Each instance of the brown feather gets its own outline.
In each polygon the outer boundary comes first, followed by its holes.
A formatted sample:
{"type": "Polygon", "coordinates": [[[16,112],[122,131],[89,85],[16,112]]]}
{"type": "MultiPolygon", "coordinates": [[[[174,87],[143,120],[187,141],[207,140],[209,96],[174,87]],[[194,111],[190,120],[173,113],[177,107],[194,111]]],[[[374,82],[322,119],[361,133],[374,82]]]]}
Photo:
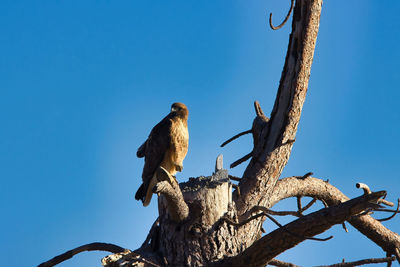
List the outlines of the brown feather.
{"type": "Polygon", "coordinates": [[[171,108],[171,112],[153,128],[148,138],[142,146],[138,148],[137,155],[139,158],[144,156],[145,160],[142,176],[143,183],[136,193],[135,197],[137,200],[141,199],[146,207],[150,201],[152,193],[150,187],[154,186],[156,177],[153,176],[158,167],[164,167],[171,175],[175,175],[177,171],[181,171],[183,167],[183,161],[187,153],[188,147],[188,140],[189,138],[187,125],[188,111],[185,105],[181,103],[174,103],[171,108]]]}

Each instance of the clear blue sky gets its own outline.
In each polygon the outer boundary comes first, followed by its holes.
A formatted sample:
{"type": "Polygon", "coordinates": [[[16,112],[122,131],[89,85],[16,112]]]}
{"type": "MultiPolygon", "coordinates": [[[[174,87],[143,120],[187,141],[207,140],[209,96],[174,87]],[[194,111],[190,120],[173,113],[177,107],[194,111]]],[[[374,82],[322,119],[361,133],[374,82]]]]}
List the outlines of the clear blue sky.
{"type": "MultiPolygon", "coordinates": [[[[146,138],[151,128],[168,113],[171,103],[178,101],[184,102],[189,108],[190,148],[184,163],[184,171],[177,176],[180,182],[194,176],[209,175],[213,170],[216,156],[223,152],[226,166],[251,150],[251,136],[244,137],[223,149],[218,146],[234,134],[250,128],[254,116],[253,101],[258,99],[268,115],[271,111],[284,61],[291,22],[278,32],[267,28],[267,13],[273,11],[275,24],[279,23],[289,8],[289,1],[161,1],[14,1],[3,1],[0,7],[0,155],[1,185],[0,255],[15,266],[34,266],[71,248],[94,241],[111,242],[133,250],[140,246],[157,214],[155,200],[147,209],[134,199],[134,193],[139,185],[143,161],[135,157],[136,149],[146,138]]],[[[300,175],[312,170],[316,177],[327,179],[352,198],[362,193],[354,186],[357,181],[367,183],[374,190],[388,189],[388,199],[394,201],[400,196],[399,157],[400,139],[399,83],[400,1],[364,1],[325,0],[308,93],[293,153],[283,176],[300,175]]],[[[337,226],[322,236],[335,235],[334,239],[323,243],[308,241],[278,257],[304,266],[339,262],[343,257],[347,260],[385,256],[380,249],[349,225],[349,234],[337,226]]],[[[59,266],[100,266],[100,258],[108,253],[88,252],[79,255],[59,266]]],[[[398,219],[384,224],[400,233],[400,224],[398,219]]],[[[244,165],[230,171],[239,177],[243,171],[244,165]]],[[[275,208],[295,207],[293,201],[275,208]]]]}

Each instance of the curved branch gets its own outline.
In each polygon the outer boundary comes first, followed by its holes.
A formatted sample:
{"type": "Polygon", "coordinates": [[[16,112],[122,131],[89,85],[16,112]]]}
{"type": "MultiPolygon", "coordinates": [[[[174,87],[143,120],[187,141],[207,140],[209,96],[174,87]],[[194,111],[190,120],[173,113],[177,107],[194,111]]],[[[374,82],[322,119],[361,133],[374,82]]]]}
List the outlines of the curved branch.
{"type": "Polygon", "coordinates": [[[172,186],[169,182],[165,181],[161,181],[155,185],[153,193],[159,193],[166,197],[167,205],[170,217],[174,221],[178,223],[184,221],[188,217],[189,213],[189,209],[183,198],[182,192],[180,190],[178,185],[172,186]]]}
{"type": "Polygon", "coordinates": [[[164,168],[160,167],[156,171],[156,176],[159,182],[155,185],[153,189],[153,193],[162,194],[165,198],[167,202],[168,211],[171,219],[176,222],[182,222],[188,217],[189,213],[189,209],[183,197],[182,192],[175,178],[171,175],[164,168]]]}
{"type": "MultiPolygon", "coordinates": [[[[320,179],[314,178],[299,179],[296,177],[290,177],[277,181],[274,191],[266,206],[271,207],[281,200],[291,197],[304,196],[308,196],[313,197],[325,202],[330,206],[339,204],[350,199],[335,187],[328,183],[320,179]]],[[[355,216],[349,219],[348,222],[359,231],[379,246],[390,255],[395,255],[396,249],[400,249],[400,235],[386,228],[378,221],[368,215],[363,216],[355,216]]]]}
{"type": "Polygon", "coordinates": [[[283,27],[288,20],[290,16],[294,6],[294,0],[291,0],[291,6],[289,11],[284,20],[281,24],[277,26],[273,26],[272,21],[272,13],[270,13],[269,20],[269,24],[271,28],[271,29],[276,30],[277,30],[283,27]]]}
{"type": "Polygon", "coordinates": [[[97,242],[93,242],[95,243],[86,244],[68,251],[55,257],[50,260],[38,265],[38,267],[49,267],[54,266],[66,260],[70,259],[75,255],[85,251],[105,251],[113,253],[120,253],[127,250],[123,248],[113,244],[97,242]]]}
{"type": "Polygon", "coordinates": [[[400,199],[399,197],[396,210],[394,211],[392,215],[386,218],[378,219],[378,221],[387,221],[393,218],[399,213],[400,207],[400,199]]]}

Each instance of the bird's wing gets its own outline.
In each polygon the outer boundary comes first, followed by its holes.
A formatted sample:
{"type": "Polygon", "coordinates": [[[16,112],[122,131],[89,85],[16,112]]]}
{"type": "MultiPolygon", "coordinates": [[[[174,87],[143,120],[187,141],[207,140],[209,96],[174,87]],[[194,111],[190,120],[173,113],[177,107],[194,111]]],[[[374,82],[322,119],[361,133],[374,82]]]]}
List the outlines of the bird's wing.
{"type": "Polygon", "coordinates": [[[143,183],[146,185],[153,176],[154,173],[161,163],[167,150],[169,149],[170,145],[171,138],[170,131],[172,123],[169,116],[167,116],[154,127],[145,143],[145,162],[142,175],[143,183]]]}

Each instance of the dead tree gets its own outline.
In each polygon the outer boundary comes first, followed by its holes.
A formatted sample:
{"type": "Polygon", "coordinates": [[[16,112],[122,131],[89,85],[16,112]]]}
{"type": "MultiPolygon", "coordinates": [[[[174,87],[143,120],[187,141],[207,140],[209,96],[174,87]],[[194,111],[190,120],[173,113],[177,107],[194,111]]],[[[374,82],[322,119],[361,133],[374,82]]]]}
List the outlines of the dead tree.
{"type": "MultiPolygon", "coordinates": [[[[107,267],[140,266],[264,266],[268,264],[276,266],[296,266],[273,258],[307,239],[322,241],[330,239],[313,237],[324,232],[336,224],[344,224],[345,220],[382,248],[387,257],[379,259],[368,259],[350,263],[341,263],[336,266],[352,266],[369,263],[400,261],[400,236],[386,228],[377,220],[370,216],[372,211],[392,211],[394,216],[399,210],[384,209],[382,205],[394,206],[384,199],[386,191],[372,192],[364,183],[357,186],[365,191],[361,196],[350,200],[339,190],[324,180],[312,177],[312,172],[302,176],[279,179],[283,169],[287,163],[296,137],[296,133],[306,95],[318,30],[322,5],[322,0],[297,0],[295,4],[292,0],[292,6],[285,22],[293,10],[292,28],[284,66],[274,106],[269,119],[264,114],[258,102],[255,103],[256,116],[250,129],[228,140],[223,145],[244,134],[252,133],[254,145],[251,152],[231,165],[233,167],[251,158],[242,178],[232,177],[222,166],[222,157],[218,158],[214,174],[209,177],[192,178],[187,182],[179,184],[171,183],[170,175],[159,168],[157,177],[159,181],[152,191],[158,194],[159,216],[141,247],[133,251],[108,244],[93,243],[67,252],[39,266],[52,266],[82,251],[98,249],[115,253],[104,258],[101,263],[107,267]],[[274,211],[270,209],[279,201],[292,197],[298,197],[298,206],[296,211],[274,211]],[[279,227],[275,230],[263,235],[262,223],[267,219],[271,220],[279,227]],[[272,216],[283,216],[294,215],[297,219],[286,225],[282,225],[272,216]],[[304,212],[317,201],[321,201],[325,205],[324,209],[305,215],[304,212]],[[303,196],[313,197],[312,201],[303,207],[300,200],[303,196]],[[231,181],[240,181],[236,185],[231,181]]],[[[273,27],[270,16],[271,27],[276,29],[282,26],[273,27]]]]}

